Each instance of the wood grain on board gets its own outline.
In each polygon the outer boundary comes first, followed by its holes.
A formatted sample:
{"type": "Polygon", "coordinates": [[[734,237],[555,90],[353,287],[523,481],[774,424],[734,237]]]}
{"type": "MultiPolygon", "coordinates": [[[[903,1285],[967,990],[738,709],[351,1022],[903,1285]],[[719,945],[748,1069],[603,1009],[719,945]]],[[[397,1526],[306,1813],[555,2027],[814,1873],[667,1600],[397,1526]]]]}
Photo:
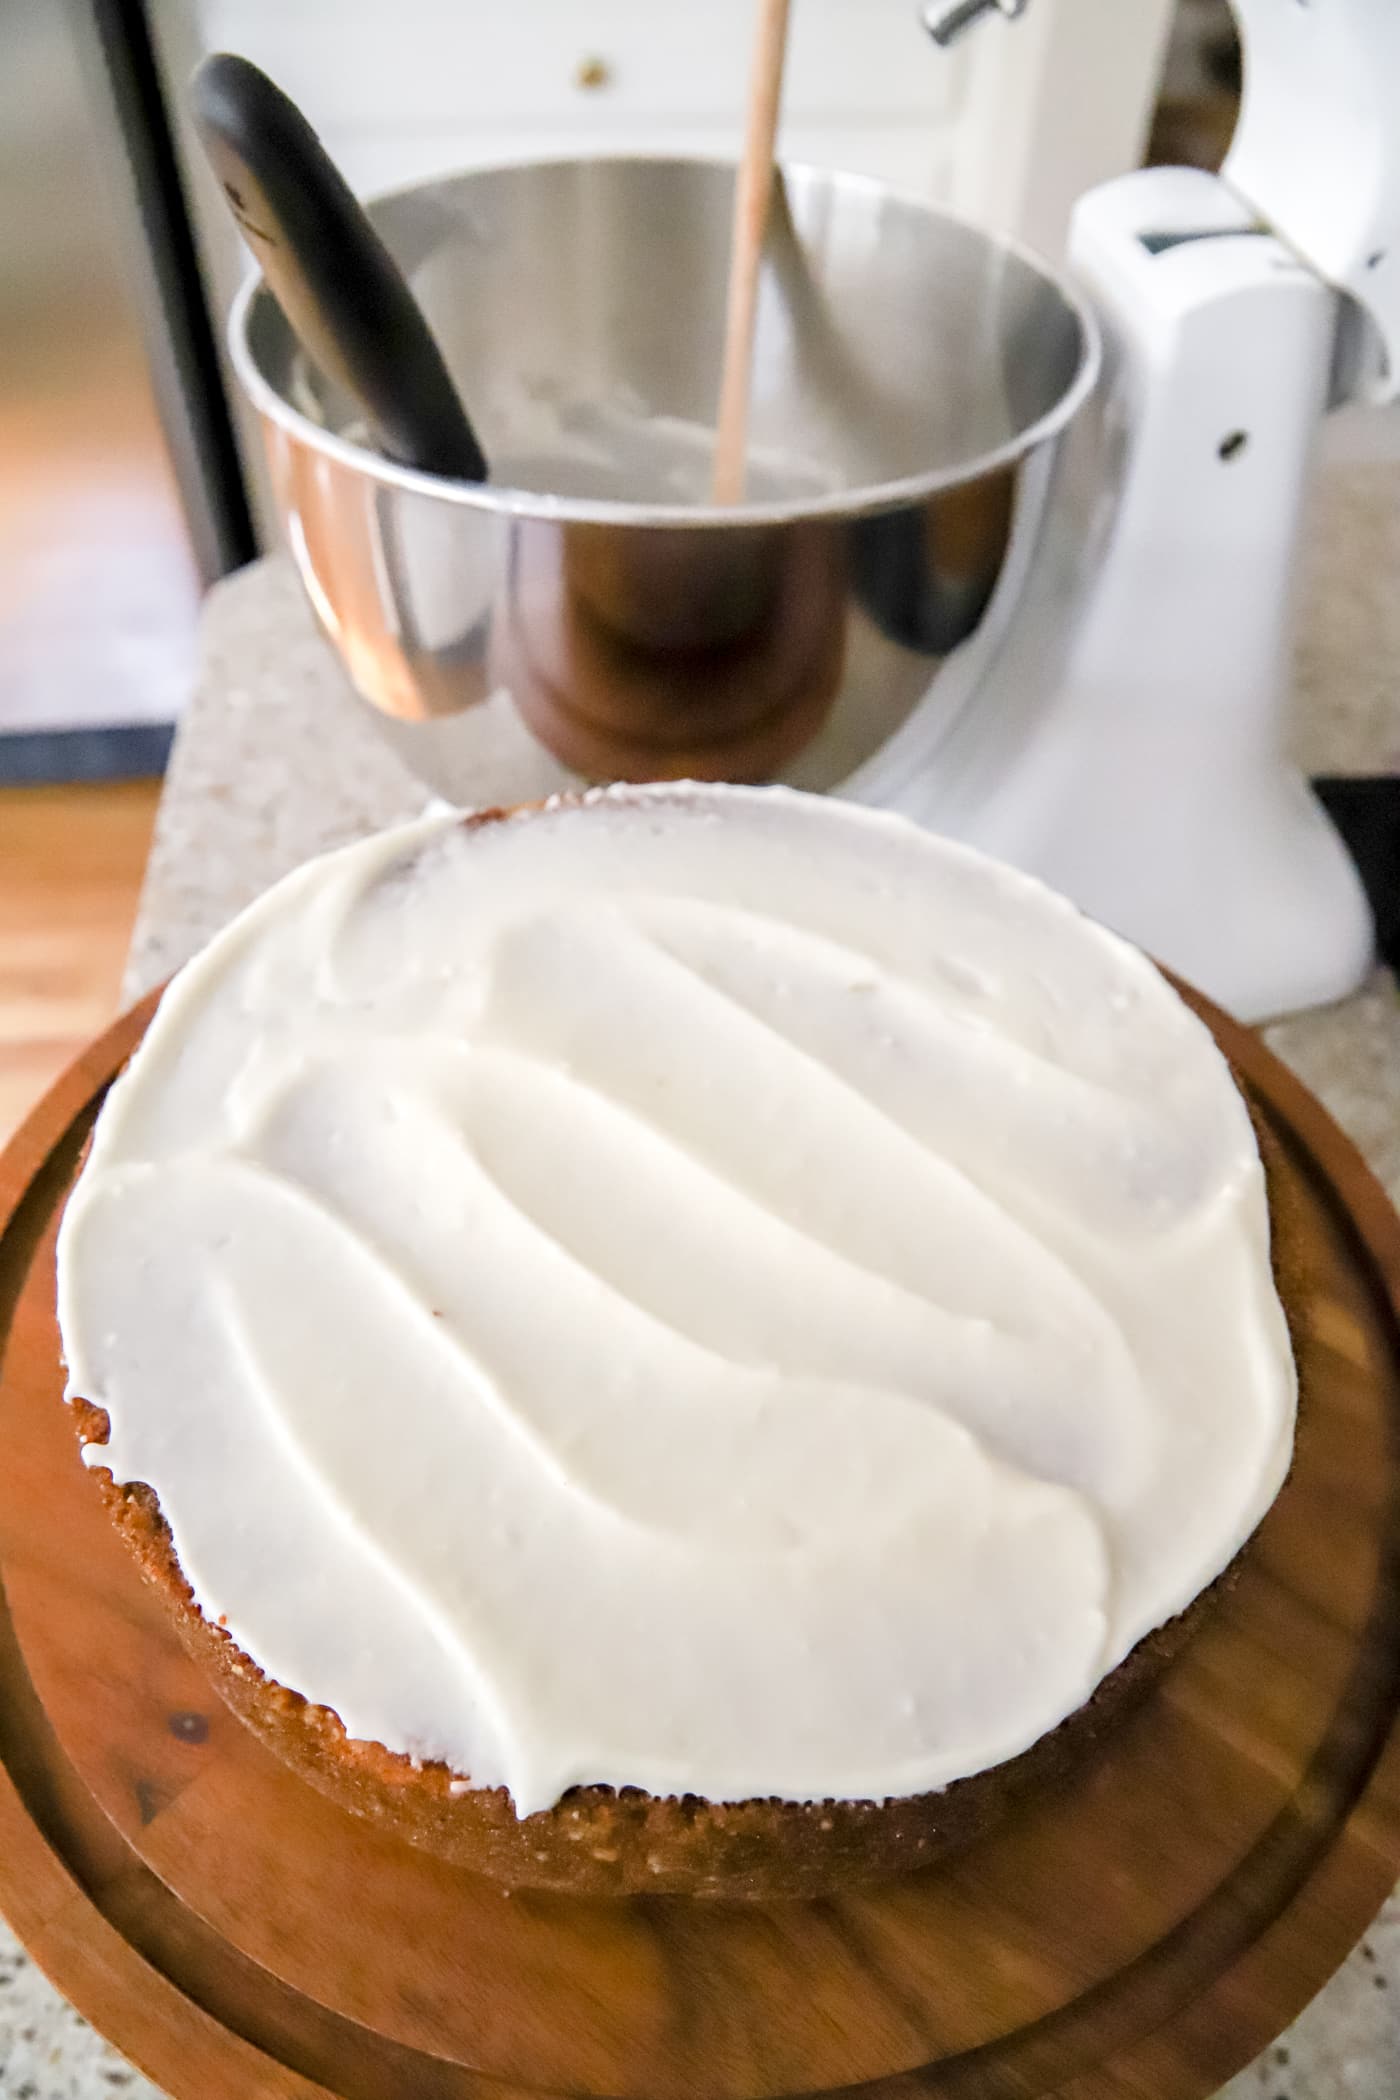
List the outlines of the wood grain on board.
{"type": "Polygon", "coordinates": [[[651,2100],[764,2100],[853,2089],[865,2100],[1203,2099],[1287,2025],[1364,1930],[1400,1872],[1400,1335],[1400,1224],[1358,1157],[1314,1101],[1250,1035],[1210,1016],[1280,1150],[1276,1179],[1301,1255],[1295,1316],[1306,1401],[1293,1474],[1232,1587],[1151,1699],[1081,1773],[950,1864],[836,1901],[747,1906],[658,1898],[589,1903],[503,1892],[380,1835],[305,1788],[223,1709],[146,1589],[84,1475],[61,1394],[52,1276],[52,1232],[96,1099],[149,1018],[149,1002],[92,1048],[29,1120],[0,1165],[0,1656],[0,1905],[63,1990],[174,2095],[515,2100],[546,2093],[651,2100]]]}

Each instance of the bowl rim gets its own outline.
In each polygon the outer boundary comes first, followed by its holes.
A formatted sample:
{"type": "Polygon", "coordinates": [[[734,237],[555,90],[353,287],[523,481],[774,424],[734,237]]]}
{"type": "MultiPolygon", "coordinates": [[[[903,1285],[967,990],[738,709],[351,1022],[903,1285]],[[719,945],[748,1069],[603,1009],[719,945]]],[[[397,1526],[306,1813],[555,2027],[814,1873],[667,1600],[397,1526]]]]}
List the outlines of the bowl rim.
{"type": "MultiPolygon", "coordinates": [[[[260,415],[303,445],[387,488],[506,518],[641,528],[706,529],[784,525],[819,519],[838,521],[917,504],[942,490],[964,486],[1015,464],[1066,427],[1095,388],[1103,366],[1102,334],[1092,306],[1074,282],[1028,245],[988,229],[908,188],[805,161],[783,159],[780,173],[840,191],[873,194],[974,235],[990,249],[1015,258],[1057,298],[1079,325],[1078,365],[1067,387],[1041,416],[999,445],[956,464],[913,475],[812,496],[721,505],[633,503],[613,498],[564,497],[487,482],[477,483],[425,473],[329,430],[298,410],[265,376],[251,346],[250,329],[258,307],[275,300],[260,271],[250,271],[231,303],[226,336],[228,352],[240,385],[260,415]]],[[[504,159],[394,185],[365,200],[371,214],[376,207],[461,178],[547,169],[625,165],[735,171],[735,162],[719,155],[614,152],[504,159]]]]}

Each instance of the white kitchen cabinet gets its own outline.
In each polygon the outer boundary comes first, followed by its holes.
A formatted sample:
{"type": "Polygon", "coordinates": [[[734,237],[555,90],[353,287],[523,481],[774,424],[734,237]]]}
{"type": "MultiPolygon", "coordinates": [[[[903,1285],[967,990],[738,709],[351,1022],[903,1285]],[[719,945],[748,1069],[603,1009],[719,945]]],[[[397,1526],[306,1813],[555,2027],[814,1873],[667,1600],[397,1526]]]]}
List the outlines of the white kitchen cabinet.
{"type": "MultiPolygon", "coordinates": [[[[416,122],[505,137],[515,125],[653,132],[659,123],[687,127],[733,111],[742,82],[753,7],[750,0],[513,0],[511,5],[408,0],[393,7],[315,0],[288,7],[273,0],[206,0],[201,11],[207,34],[229,42],[246,39],[277,64],[291,92],[316,103],[321,122],[348,135],[416,122]]],[[[942,61],[922,40],[907,0],[795,0],[785,94],[789,112],[802,119],[854,116],[921,122],[950,108],[960,57],[942,61]]]]}
{"type": "MultiPolygon", "coordinates": [[[[189,0],[203,47],[240,49],[271,72],[306,109],[357,190],[369,192],[475,162],[612,150],[733,155],[740,139],[754,0],[335,0],[189,0]]],[[[981,220],[1058,246],[1074,195],[1088,184],[1135,162],[1146,131],[1172,0],[1037,0],[1019,23],[989,19],[952,53],[936,50],[918,24],[915,0],[794,0],[781,151],[788,157],[850,168],[936,197],[981,220]]]]}

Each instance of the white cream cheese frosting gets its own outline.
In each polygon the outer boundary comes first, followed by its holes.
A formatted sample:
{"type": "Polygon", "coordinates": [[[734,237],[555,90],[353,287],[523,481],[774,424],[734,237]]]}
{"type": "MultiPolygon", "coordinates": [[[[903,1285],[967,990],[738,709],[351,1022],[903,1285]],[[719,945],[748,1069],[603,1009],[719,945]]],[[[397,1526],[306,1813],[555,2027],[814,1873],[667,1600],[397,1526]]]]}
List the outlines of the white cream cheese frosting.
{"type": "Polygon", "coordinates": [[[1142,1637],[1185,1607],[1232,1559],[1277,1494],[1291,1458],[1296,1374],[1271,1271],[1264,1179],[1248,1115],[1211,1037],[1144,958],[1030,879],[891,817],[785,791],[683,788],[613,791],[478,827],[438,815],[315,861],[276,886],[179,975],[104,1110],[59,1239],[59,1304],[71,1390],[108,1410],[111,1441],[85,1456],[155,1490],[197,1601],[270,1676],[338,1712],[349,1732],[509,1791],[522,1815],[589,1781],[712,1798],[889,1798],[937,1788],[1017,1754],[1081,1705],[1142,1637]]]}

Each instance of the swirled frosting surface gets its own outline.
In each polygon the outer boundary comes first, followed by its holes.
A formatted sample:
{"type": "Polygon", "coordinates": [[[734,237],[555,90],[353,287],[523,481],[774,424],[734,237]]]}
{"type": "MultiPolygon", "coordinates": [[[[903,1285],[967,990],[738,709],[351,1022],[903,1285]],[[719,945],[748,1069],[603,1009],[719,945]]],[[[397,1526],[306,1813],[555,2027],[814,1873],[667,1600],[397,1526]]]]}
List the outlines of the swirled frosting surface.
{"type": "Polygon", "coordinates": [[[1186,1606],[1232,1559],[1279,1489],[1291,1455],[1295,1370],[1270,1270],[1264,1179],[1248,1114],[1209,1035],[1143,957],[1031,880],[890,817],[776,790],[621,790],[487,824],[436,816],[313,862],[276,887],[180,974],[104,1112],[60,1235],[60,1313],[71,1389],[108,1410],[111,1442],[86,1456],[156,1491],[196,1599],[272,1677],[338,1712],[350,1732],[508,1790],[522,1815],[589,1781],[710,1797],[877,1798],[929,1790],[1015,1755],[1079,1706],[1140,1638],[1186,1606]]]}

